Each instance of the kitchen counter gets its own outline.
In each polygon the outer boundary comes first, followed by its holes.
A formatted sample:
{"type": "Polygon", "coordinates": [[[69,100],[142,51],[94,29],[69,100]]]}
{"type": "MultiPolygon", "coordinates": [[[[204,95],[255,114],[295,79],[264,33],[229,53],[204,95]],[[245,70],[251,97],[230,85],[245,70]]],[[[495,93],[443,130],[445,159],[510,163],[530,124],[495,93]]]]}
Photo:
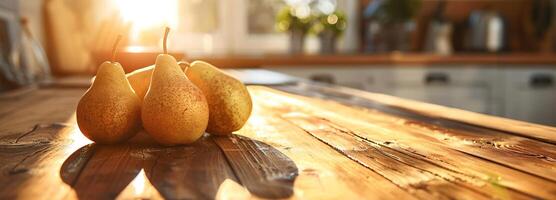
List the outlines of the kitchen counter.
{"type": "Polygon", "coordinates": [[[17,90],[0,95],[0,199],[145,199],[204,199],[208,198],[227,199],[267,198],[320,199],[556,199],[556,128],[491,116],[341,87],[304,82],[271,85],[252,85],[248,87],[254,103],[253,112],[246,126],[229,137],[206,136],[190,146],[163,147],[156,144],[142,131],[129,142],[114,146],[97,145],[83,137],[76,125],[74,111],[80,96],[85,92],[88,81],[60,81],[55,84],[17,90]]]}
{"type": "MultiPolygon", "coordinates": [[[[532,65],[556,66],[556,54],[522,53],[478,54],[457,54],[445,56],[439,55],[420,53],[399,53],[377,54],[343,54],[321,55],[289,55],[285,54],[243,55],[225,55],[203,56],[189,56],[178,53],[172,53],[176,58],[188,61],[203,60],[221,68],[248,68],[271,67],[296,68],[300,66],[309,67],[316,67],[331,66],[346,67],[398,66],[417,67],[440,65],[449,67],[451,66],[460,67],[463,65],[489,65],[499,67],[509,67],[507,66],[526,68],[532,65]]],[[[126,72],[129,72],[139,68],[153,64],[152,62],[160,52],[121,52],[117,58],[125,68],[126,72]]],[[[112,54],[108,52],[95,54],[99,64],[112,54]]]]}
{"type": "Polygon", "coordinates": [[[390,54],[348,54],[344,55],[340,54],[328,55],[272,55],[252,56],[238,55],[185,58],[188,60],[204,60],[222,68],[242,68],[263,67],[314,66],[332,66],[336,65],[345,66],[360,66],[367,67],[370,65],[393,65],[416,66],[438,65],[455,66],[463,64],[500,65],[500,66],[515,65],[522,65],[526,67],[529,65],[556,65],[556,54],[539,54],[519,53],[497,54],[458,54],[446,56],[420,53],[410,53],[406,54],[398,53],[392,53],[390,54]]]}

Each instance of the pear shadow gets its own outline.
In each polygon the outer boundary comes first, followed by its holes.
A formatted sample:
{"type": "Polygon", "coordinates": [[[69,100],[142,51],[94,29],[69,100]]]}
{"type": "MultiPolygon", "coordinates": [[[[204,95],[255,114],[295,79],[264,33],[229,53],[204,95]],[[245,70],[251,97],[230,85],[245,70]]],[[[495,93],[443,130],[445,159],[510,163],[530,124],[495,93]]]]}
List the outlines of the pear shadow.
{"type": "Polygon", "coordinates": [[[165,199],[214,199],[221,188],[222,183],[227,180],[234,181],[249,191],[252,195],[263,198],[286,198],[293,195],[293,184],[298,173],[298,168],[292,160],[273,147],[263,142],[243,136],[235,135],[216,137],[206,134],[193,144],[168,147],[158,145],[147,135],[143,131],[126,143],[117,145],[107,145],[89,144],[75,151],[64,162],[60,170],[60,175],[65,183],[73,188],[79,199],[112,199],[117,197],[133,180],[139,173],[143,169],[148,180],[165,199]]]}
{"type": "Polygon", "coordinates": [[[130,159],[130,145],[126,144],[120,144],[123,146],[111,145],[101,145],[92,143],[77,150],[68,157],[64,162],[60,170],[60,176],[64,182],[72,187],[79,199],[114,199],[120,194],[139,173],[142,168],[142,162],[138,159],[130,159]]]}
{"type": "Polygon", "coordinates": [[[250,193],[263,198],[286,198],[293,195],[293,185],[295,180],[298,175],[298,169],[294,162],[288,157],[273,147],[261,141],[256,140],[240,135],[232,134],[228,136],[210,136],[220,148],[226,157],[235,174],[238,178],[241,184],[248,189],[250,193]]]}

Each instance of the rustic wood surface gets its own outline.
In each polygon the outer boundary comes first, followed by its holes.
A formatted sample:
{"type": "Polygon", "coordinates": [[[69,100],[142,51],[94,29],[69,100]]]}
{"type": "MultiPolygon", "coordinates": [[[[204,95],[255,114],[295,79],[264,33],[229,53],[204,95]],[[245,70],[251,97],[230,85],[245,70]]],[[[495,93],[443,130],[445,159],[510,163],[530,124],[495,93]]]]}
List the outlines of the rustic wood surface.
{"type": "Polygon", "coordinates": [[[159,146],[143,131],[126,143],[118,145],[96,145],[83,136],[77,127],[74,113],[77,102],[86,89],[86,84],[71,81],[43,87],[29,87],[0,95],[0,194],[0,199],[275,199],[529,199],[556,199],[556,128],[495,117],[345,88],[307,83],[270,87],[260,86],[248,86],[254,102],[253,113],[246,126],[229,137],[215,137],[208,134],[192,145],[171,147],[159,146]]]}

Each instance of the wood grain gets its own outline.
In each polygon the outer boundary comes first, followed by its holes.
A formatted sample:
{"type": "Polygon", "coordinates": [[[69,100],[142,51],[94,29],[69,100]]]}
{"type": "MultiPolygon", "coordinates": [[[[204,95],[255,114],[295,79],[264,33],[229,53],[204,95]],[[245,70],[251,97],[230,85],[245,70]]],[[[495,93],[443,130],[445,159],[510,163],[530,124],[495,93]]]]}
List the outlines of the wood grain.
{"type": "Polygon", "coordinates": [[[61,199],[72,194],[71,188],[63,183],[58,173],[57,173],[65,158],[71,154],[67,150],[72,148],[74,142],[71,136],[73,127],[66,124],[39,124],[24,132],[0,136],[0,169],[0,199],[61,199]]]}
{"type": "Polygon", "coordinates": [[[18,97],[14,100],[2,101],[0,104],[0,113],[5,111],[5,115],[0,114],[0,135],[3,134],[16,133],[24,131],[38,124],[62,123],[73,124],[75,119],[73,115],[79,99],[85,91],[85,89],[39,89],[26,94],[25,97],[18,97]]]}
{"type": "MultiPolygon", "coordinates": [[[[75,180],[63,180],[75,190],[79,199],[115,199],[123,189],[138,175],[142,168],[142,160],[130,155],[134,150],[130,144],[122,144],[115,146],[103,146],[94,144],[94,154],[85,164],[75,180]]],[[[68,166],[79,164],[73,161],[75,160],[68,160],[68,166]]],[[[60,173],[65,173],[66,169],[62,168],[60,173]]]]}
{"type": "Polygon", "coordinates": [[[23,90],[18,90],[8,93],[0,95],[0,119],[23,107],[28,106],[50,97],[51,96],[43,92],[39,92],[35,89],[21,89],[23,90]]]}
{"type": "Polygon", "coordinates": [[[299,114],[289,115],[281,115],[290,122],[303,129],[308,133],[355,161],[379,173],[401,187],[406,189],[422,199],[444,198],[447,199],[492,199],[494,198],[503,199],[510,196],[514,199],[524,199],[533,198],[531,196],[510,190],[506,190],[502,193],[493,183],[470,178],[463,175],[435,165],[422,159],[408,155],[390,148],[383,144],[371,142],[357,137],[357,135],[346,128],[332,123],[329,121],[306,115],[299,114]]]}
{"type": "Polygon", "coordinates": [[[336,86],[322,86],[311,84],[310,87],[305,89],[317,93],[323,93],[327,92],[339,94],[345,96],[349,96],[353,98],[359,97],[369,101],[375,102],[390,106],[405,109],[420,114],[420,115],[457,121],[481,127],[484,127],[508,132],[509,133],[536,139],[554,144],[556,144],[556,128],[553,127],[504,118],[482,114],[469,111],[432,104],[381,94],[361,91],[344,87],[336,86]]]}
{"type": "Polygon", "coordinates": [[[149,180],[163,196],[168,199],[214,199],[222,183],[227,180],[229,181],[238,182],[238,179],[223,154],[215,143],[209,138],[205,136],[191,146],[181,146],[166,148],[148,148],[141,150],[143,156],[148,157],[147,162],[144,166],[146,174],[149,180]]]}
{"type": "MultiPolygon", "coordinates": [[[[147,179],[139,183],[144,191],[149,187],[153,187],[162,197],[170,199],[210,199],[215,197],[221,183],[227,179],[237,181],[223,154],[212,140],[204,137],[192,145],[186,146],[164,147],[155,143],[142,132],[128,143],[116,145],[94,145],[87,146],[77,151],[65,162],[64,166],[72,166],[62,168],[60,172],[65,182],[75,190],[79,199],[113,199],[117,197],[127,199],[121,195],[125,188],[136,184],[131,182],[139,176],[142,169],[147,179]],[[84,161],[88,157],[86,151],[90,151],[94,148],[94,155],[84,161]]],[[[132,198],[134,196],[126,196],[132,198]]]]}
{"type": "MultiPolygon", "coordinates": [[[[531,173],[551,180],[556,181],[556,171],[554,167],[556,164],[556,149],[550,144],[527,137],[515,137],[525,135],[501,131],[493,129],[474,126],[449,119],[428,116],[420,114],[404,108],[390,106],[375,101],[371,101],[355,96],[351,96],[341,92],[328,90],[321,92],[322,88],[310,86],[313,91],[319,92],[319,94],[327,94],[328,99],[333,99],[337,101],[351,105],[365,107],[385,112],[396,117],[383,117],[384,120],[391,119],[390,123],[410,127],[414,133],[421,134],[423,139],[437,143],[442,143],[449,147],[466,153],[521,170],[527,173],[531,173]]],[[[295,91],[291,86],[288,91],[295,91]]],[[[488,124],[488,122],[484,122],[481,124],[488,124]]]]}
{"type": "Polygon", "coordinates": [[[299,199],[417,199],[409,193],[378,174],[358,164],[321,142],[306,134],[304,130],[297,127],[281,119],[267,113],[267,111],[261,107],[261,99],[267,99],[269,103],[275,102],[272,96],[261,96],[253,92],[253,88],[249,88],[255,103],[253,110],[252,116],[244,127],[236,133],[271,145],[288,157],[297,165],[299,172],[294,184],[294,193],[292,198],[299,199]]]}
{"type": "Polygon", "coordinates": [[[275,199],[279,198],[282,199],[292,196],[293,192],[293,184],[298,174],[298,170],[294,162],[279,151],[269,145],[259,141],[250,139],[244,136],[236,135],[221,137],[214,137],[212,138],[223,151],[242,184],[253,194],[259,197],[275,199]]]}
{"type": "Polygon", "coordinates": [[[107,146],[94,144],[86,146],[78,150],[65,161],[60,173],[65,182],[73,187],[79,199],[112,199],[117,197],[121,198],[125,188],[133,185],[132,181],[138,177],[141,170],[145,172],[147,180],[162,197],[169,199],[214,199],[224,181],[232,181],[245,186],[254,195],[265,198],[287,198],[293,194],[292,185],[298,170],[292,161],[269,145],[242,136],[238,136],[213,138],[205,136],[190,146],[163,147],[155,143],[146,134],[142,133],[125,144],[107,146]],[[232,167],[227,163],[230,161],[232,167]]]}
{"type": "Polygon", "coordinates": [[[276,87],[283,91],[259,86],[248,86],[254,102],[253,113],[246,126],[229,137],[213,137],[207,135],[193,145],[169,147],[158,146],[144,131],[124,144],[108,146],[92,144],[78,131],[74,118],[74,107],[85,89],[72,87],[49,87],[17,92],[0,96],[0,199],[257,199],[261,198],[302,199],[556,199],[555,165],[556,149],[549,133],[551,128],[487,116],[415,102],[342,88],[306,83],[276,87]]]}
{"type": "MultiPolygon", "coordinates": [[[[417,158],[424,158],[429,162],[455,172],[460,173],[472,178],[477,178],[488,182],[496,179],[496,184],[505,188],[541,198],[553,198],[556,193],[556,186],[554,182],[534,175],[488,161],[451,148],[451,146],[425,139],[426,137],[414,132],[413,128],[404,124],[405,120],[376,111],[350,107],[330,101],[326,101],[291,95],[283,92],[273,91],[263,88],[251,87],[251,92],[260,98],[273,100],[265,104],[284,113],[302,113],[312,116],[319,116],[349,129],[359,137],[372,142],[387,145],[392,148],[417,158]],[[536,188],[535,185],[543,185],[543,189],[536,188]]],[[[549,173],[554,168],[544,168],[549,173]]],[[[456,146],[461,144],[451,144],[456,146]]]]}

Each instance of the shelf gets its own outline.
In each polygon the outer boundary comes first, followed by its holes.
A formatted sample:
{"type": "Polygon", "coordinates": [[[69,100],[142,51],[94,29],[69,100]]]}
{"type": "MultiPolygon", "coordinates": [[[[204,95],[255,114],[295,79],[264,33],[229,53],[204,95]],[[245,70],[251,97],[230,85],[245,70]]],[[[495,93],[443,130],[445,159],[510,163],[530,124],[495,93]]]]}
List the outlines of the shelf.
{"type": "Polygon", "coordinates": [[[278,55],[252,56],[247,56],[243,55],[231,56],[199,57],[191,58],[187,60],[204,60],[222,68],[238,68],[265,67],[314,66],[354,66],[368,67],[374,65],[397,65],[412,66],[435,65],[444,65],[479,64],[503,66],[512,65],[528,66],[529,65],[549,65],[556,64],[556,54],[532,54],[522,53],[500,54],[461,54],[446,56],[426,54],[407,54],[394,53],[390,54],[381,54],[367,55],[363,54],[351,55],[278,55]]]}
{"type": "MultiPolygon", "coordinates": [[[[556,65],[556,54],[520,53],[492,54],[458,54],[446,56],[430,54],[416,53],[360,54],[307,55],[270,54],[260,55],[226,55],[204,56],[185,56],[181,53],[170,53],[178,59],[184,59],[188,61],[203,60],[221,68],[249,68],[272,67],[318,67],[329,66],[339,67],[343,66],[358,67],[368,67],[390,65],[422,67],[422,66],[439,65],[445,66],[478,65],[490,65],[502,67],[512,66],[519,67],[527,67],[533,65],[556,65]]],[[[161,52],[121,52],[118,56],[118,60],[124,67],[127,72],[146,66],[154,64],[156,57],[161,52]]],[[[106,53],[102,53],[95,56],[100,63],[111,54],[106,53]]]]}

